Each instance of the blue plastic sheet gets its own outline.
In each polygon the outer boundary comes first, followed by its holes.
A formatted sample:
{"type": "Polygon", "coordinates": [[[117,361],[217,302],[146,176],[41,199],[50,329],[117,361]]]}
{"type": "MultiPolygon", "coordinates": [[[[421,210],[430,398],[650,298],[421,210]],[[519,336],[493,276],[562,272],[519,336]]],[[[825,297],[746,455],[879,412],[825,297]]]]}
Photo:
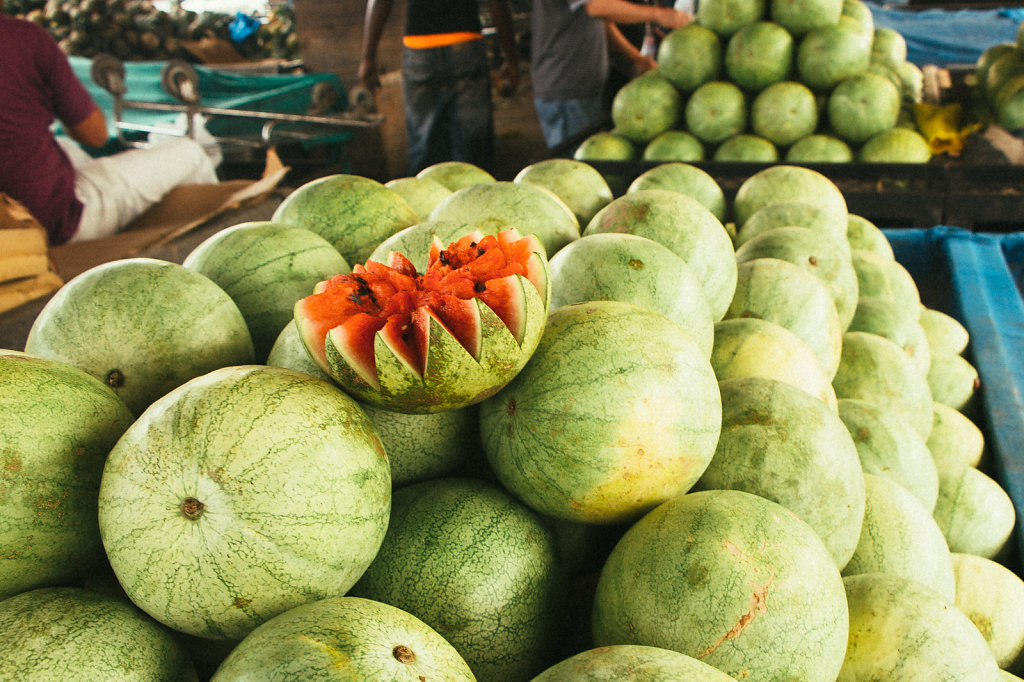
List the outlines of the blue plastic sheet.
{"type": "Polygon", "coordinates": [[[1014,12],[1004,9],[930,9],[914,10],[875,3],[868,1],[876,26],[894,29],[904,36],[907,44],[907,60],[919,66],[934,64],[940,66],[975,64],[984,50],[998,43],[1015,41],[1020,19],[1014,12]]]}
{"type": "MultiPolygon", "coordinates": [[[[979,425],[983,430],[992,455],[995,477],[1011,497],[1018,519],[1024,519],[1024,306],[1018,285],[1024,268],[1024,234],[1000,235],[971,232],[961,228],[939,226],[927,229],[884,230],[899,261],[914,277],[926,305],[950,314],[964,324],[970,335],[968,358],[979,372],[981,401],[985,423],[979,425]]],[[[1024,537],[1019,522],[1015,530],[1017,548],[1024,548],[1024,537]]]]}

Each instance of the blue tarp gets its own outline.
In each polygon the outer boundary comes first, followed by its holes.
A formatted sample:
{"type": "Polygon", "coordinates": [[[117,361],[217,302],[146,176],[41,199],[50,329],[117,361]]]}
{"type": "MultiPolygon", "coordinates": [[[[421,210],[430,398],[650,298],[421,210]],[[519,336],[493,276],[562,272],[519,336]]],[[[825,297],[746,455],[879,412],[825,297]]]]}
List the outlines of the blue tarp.
{"type": "MultiPolygon", "coordinates": [[[[195,65],[198,78],[198,89],[204,106],[241,110],[296,114],[304,114],[308,110],[312,89],[317,83],[328,82],[334,85],[339,95],[335,110],[340,111],[348,107],[346,92],[339,77],[334,74],[236,74],[195,65]]],[[[160,73],[166,62],[128,62],[125,66],[126,99],[146,102],[179,104],[162,90],[160,73]]],[[[113,97],[93,81],[90,75],[91,59],[71,56],[72,67],[113,126],[113,97]]],[[[213,135],[223,137],[243,137],[257,135],[265,121],[228,117],[208,121],[207,127],[213,135]]],[[[153,126],[169,126],[184,115],[178,112],[163,112],[126,108],[123,112],[123,122],[153,126]]],[[[352,134],[351,130],[320,128],[323,134],[315,139],[317,144],[348,140],[352,134]]],[[[112,126],[111,135],[117,134],[112,126]]]]}
{"type": "Polygon", "coordinates": [[[868,1],[876,26],[894,29],[904,36],[907,44],[907,60],[919,66],[930,64],[941,66],[975,64],[983,51],[995,44],[1014,41],[1021,17],[1012,9],[930,9],[914,10],[875,3],[868,1]]]}
{"type": "MultiPolygon", "coordinates": [[[[1024,304],[1019,287],[1024,266],[1024,234],[1000,235],[971,232],[965,229],[940,226],[934,228],[884,230],[898,258],[918,283],[923,300],[928,306],[950,314],[964,325],[970,334],[969,359],[979,372],[981,400],[985,423],[980,424],[992,455],[995,477],[1011,497],[1018,519],[1024,519],[1024,304]]],[[[1024,548],[1021,523],[1015,528],[1017,548],[1024,548]]]]}

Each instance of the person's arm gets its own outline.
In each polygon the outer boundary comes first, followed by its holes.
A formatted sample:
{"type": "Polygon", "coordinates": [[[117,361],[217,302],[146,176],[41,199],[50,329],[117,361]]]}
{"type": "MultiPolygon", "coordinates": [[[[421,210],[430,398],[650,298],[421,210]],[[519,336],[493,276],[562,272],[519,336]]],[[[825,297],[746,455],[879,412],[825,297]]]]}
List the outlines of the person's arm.
{"type": "Polygon", "coordinates": [[[590,16],[607,21],[625,24],[650,22],[668,29],[678,28],[687,25],[691,20],[691,16],[685,12],[679,11],[672,8],[653,5],[646,5],[624,0],[590,0],[585,6],[586,11],[590,16]]]}
{"type": "Polygon", "coordinates": [[[108,131],[105,116],[100,108],[95,107],[85,119],[77,124],[64,127],[70,137],[84,146],[93,147],[102,147],[108,141],[108,131]]]}
{"type": "Polygon", "coordinates": [[[605,28],[610,48],[627,58],[633,66],[635,74],[639,75],[657,66],[654,59],[643,55],[633,43],[629,41],[614,22],[604,21],[605,28]]]}
{"type": "Polygon", "coordinates": [[[361,60],[358,68],[358,76],[364,87],[371,89],[380,88],[380,83],[377,71],[377,49],[393,4],[392,0],[368,0],[365,13],[361,56],[361,60]]]}
{"type": "Polygon", "coordinates": [[[508,96],[514,94],[518,86],[519,77],[518,64],[519,59],[517,49],[512,15],[507,0],[489,0],[490,13],[495,25],[504,59],[498,74],[501,85],[501,95],[508,96]]]}

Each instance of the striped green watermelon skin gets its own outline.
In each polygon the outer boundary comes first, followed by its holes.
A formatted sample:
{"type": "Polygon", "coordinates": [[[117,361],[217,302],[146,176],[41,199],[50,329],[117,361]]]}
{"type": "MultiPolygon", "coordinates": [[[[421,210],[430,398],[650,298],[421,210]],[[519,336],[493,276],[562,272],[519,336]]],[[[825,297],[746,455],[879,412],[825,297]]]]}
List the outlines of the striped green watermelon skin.
{"type": "Polygon", "coordinates": [[[134,416],[110,388],[81,370],[62,363],[17,352],[0,350],[0,495],[0,599],[40,586],[60,584],[85,574],[90,568],[105,560],[96,517],[98,491],[105,458],[121,434],[131,425],[134,416]]]}
{"type": "Polygon", "coordinates": [[[633,304],[614,301],[594,301],[564,306],[550,313],[542,339],[529,363],[504,389],[480,404],[481,436],[485,454],[503,485],[538,512],[566,520],[596,523],[618,523],[633,520],[660,503],[691,488],[709,464],[721,430],[721,404],[717,381],[705,354],[682,329],[658,313],[633,304]]]}
{"type": "Polygon", "coordinates": [[[611,645],[587,650],[562,661],[546,670],[534,678],[533,682],[602,682],[616,680],[641,679],[645,682],[677,682],[682,679],[691,682],[730,682],[734,678],[698,660],[675,651],[654,647],[638,645],[611,645]]]}
{"type": "Polygon", "coordinates": [[[713,490],[684,494],[657,507],[630,528],[615,547],[602,570],[594,599],[593,632],[595,645],[638,644],[676,650],[713,666],[738,679],[781,680],[834,680],[842,664],[848,636],[848,616],[842,580],[831,556],[812,529],[782,506],[750,493],[732,490],[713,490]]]}
{"type": "Polygon", "coordinates": [[[350,594],[388,603],[417,616],[444,636],[468,663],[479,681],[526,681],[551,662],[565,596],[565,586],[552,534],[542,524],[540,518],[497,486],[472,479],[455,477],[436,479],[396,490],[388,532],[376,558],[350,594]]]}
{"type": "Polygon", "coordinates": [[[351,264],[365,262],[378,243],[396,232],[420,221],[415,212],[401,196],[372,179],[350,174],[334,174],[312,180],[293,190],[279,205],[271,217],[271,221],[294,225],[310,230],[323,237],[351,264]]]}
{"type": "Polygon", "coordinates": [[[387,604],[351,596],[341,596],[320,600],[291,609],[256,629],[231,652],[212,677],[212,682],[237,682],[259,680],[308,680],[345,682],[359,680],[473,682],[475,678],[467,664],[445,639],[415,616],[387,604]]]}
{"type": "Polygon", "coordinates": [[[98,265],[67,282],[44,307],[29,330],[25,352],[73,364],[112,386],[136,416],[154,400],[189,380],[220,367],[249,363],[254,359],[252,340],[245,319],[230,296],[208,278],[175,263],[147,258],[131,258],[98,265]]]}
{"type": "Polygon", "coordinates": [[[290,370],[261,366],[240,366],[221,369],[189,382],[154,404],[120,439],[107,460],[100,488],[99,508],[100,532],[111,565],[129,597],[157,620],[191,635],[238,640],[259,624],[289,608],[348,590],[369,564],[384,538],[390,506],[391,488],[387,456],[371,423],[356,403],[332,384],[290,370]]]}
{"type": "Polygon", "coordinates": [[[264,360],[282,328],[292,319],[295,302],[310,293],[316,284],[335,275],[350,272],[350,266],[326,239],[306,229],[267,221],[259,221],[239,224],[217,232],[196,247],[183,261],[184,266],[207,276],[231,296],[244,316],[253,339],[257,361],[264,360]]]}
{"type": "Polygon", "coordinates": [[[0,679],[42,682],[66,682],[73,679],[94,682],[195,682],[197,678],[195,668],[172,633],[123,598],[78,587],[53,587],[30,590],[0,602],[0,679]]]}

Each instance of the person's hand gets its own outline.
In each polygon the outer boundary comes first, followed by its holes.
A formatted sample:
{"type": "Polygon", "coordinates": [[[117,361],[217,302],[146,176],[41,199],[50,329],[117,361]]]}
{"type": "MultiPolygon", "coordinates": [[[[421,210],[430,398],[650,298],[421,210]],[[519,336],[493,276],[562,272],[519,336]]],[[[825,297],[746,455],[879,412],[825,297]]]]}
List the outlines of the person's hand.
{"type": "Polygon", "coordinates": [[[510,97],[515,94],[518,87],[519,75],[517,65],[513,62],[505,61],[498,70],[496,74],[496,81],[498,93],[503,97],[510,97]]]}
{"type": "Polygon", "coordinates": [[[635,75],[639,76],[640,75],[656,68],[657,64],[654,58],[641,55],[639,57],[633,60],[635,75]]]}
{"type": "Polygon", "coordinates": [[[380,88],[381,85],[377,71],[377,66],[374,60],[364,58],[360,63],[358,69],[358,77],[363,86],[368,90],[372,91],[380,88]]]}
{"type": "Polygon", "coordinates": [[[664,28],[670,30],[685,26],[691,22],[692,16],[685,12],[666,7],[664,8],[659,7],[657,16],[655,23],[664,28]]]}

